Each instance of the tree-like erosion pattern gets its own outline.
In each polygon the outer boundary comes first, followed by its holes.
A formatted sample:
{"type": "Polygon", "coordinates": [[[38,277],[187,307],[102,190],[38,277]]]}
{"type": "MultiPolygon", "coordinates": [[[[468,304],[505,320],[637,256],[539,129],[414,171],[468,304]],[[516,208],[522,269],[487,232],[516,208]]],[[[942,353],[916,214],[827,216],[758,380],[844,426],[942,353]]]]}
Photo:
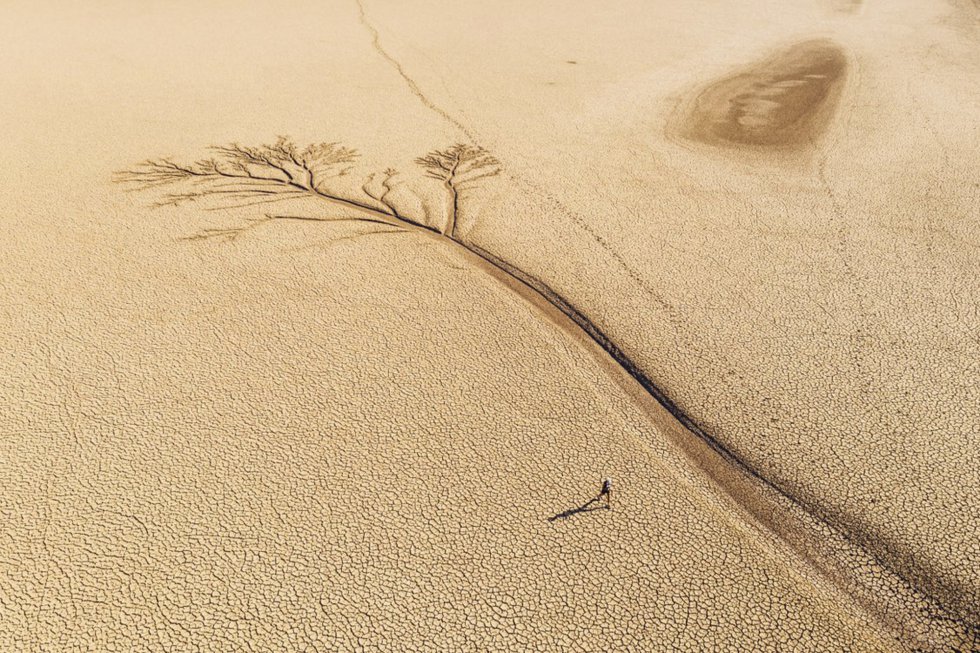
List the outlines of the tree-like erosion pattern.
{"type": "Polygon", "coordinates": [[[680,119],[677,131],[686,138],[713,145],[743,145],[763,147],[794,147],[808,145],[823,131],[834,111],[847,72],[847,58],[840,46],[831,41],[822,39],[801,42],[714,82],[698,93],[680,119]]]}
{"type": "Polygon", "coordinates": [[[245,232],[272,221],[305,220],[332,222],[358,222],[389,227],[383,234],[406,230],[424,230],[455,240],[461,195],[473,189],[476,182],[499,174],[499,161],[480,147],[457,144],[442,150],[435,150],[415,160],[428,178],[437,180],[445,190],[448,199],[445,214],[437,225],[429,215],[419,216],[396,207],[397,170],[390,168],[379,174],[373,174],[360,186],[361,198],[330,189],[329,182],[348,175],[358,155],[355,150],[333,143],[322,143],[300,149],[289,138],[281,137],[274,144],[251,147],[236,144],[214,147],[215,156],[188,164],[179,164],[169,159],[148,160],[133,169],[117,173],[115,180],[143,190],[186,183],[190,188],[165,194],[156,206],[173,205],[208,199],[223,200],[222,208],[236,208],[276,202],[304,196],[325,200],[341,211],[341,217],[311,217],[269,214],[237,227],[209,229],[195,235],[195,239],[219,238],[233,240],[245,232]],[[344,215],[344,210],[354,210],[355,216],[344,215]]]}

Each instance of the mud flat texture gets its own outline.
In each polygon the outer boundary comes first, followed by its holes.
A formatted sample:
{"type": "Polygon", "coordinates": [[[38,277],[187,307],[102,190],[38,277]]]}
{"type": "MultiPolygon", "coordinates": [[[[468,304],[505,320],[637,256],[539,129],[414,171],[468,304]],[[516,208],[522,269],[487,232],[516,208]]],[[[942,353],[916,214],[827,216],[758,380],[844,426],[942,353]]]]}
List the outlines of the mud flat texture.
{"type": "Polygon", "coordinates": [[[864,651],[977,650],[980,300],[978,9],[974,3],[876,2],[460,2],[366,0],[272,6],[267,3],[4,3],[0,143],[0,649],[12,651],[655,650],[864,651]],[[266,163],[227,167],[282,134],[301,145],[280,155],[329,159],[330,183],[369,208],[333,202],[293,166],[242,191],[191,176],[255,175],[266,163]],[[148,158],[193,171],[180,192],[164,184],[129,193],[118,175],[148,158]],[[452,152],[492,152],[494,175],[472,172],[466,188],[451,188],[452,152]],[[210,168],[208,146],[236,143],[243,153],[210,168]],[[615,479],[612,511],[593,499],[603,476],[615,479]],[[392,229],[386,207],[419,223],[392,229]]]}

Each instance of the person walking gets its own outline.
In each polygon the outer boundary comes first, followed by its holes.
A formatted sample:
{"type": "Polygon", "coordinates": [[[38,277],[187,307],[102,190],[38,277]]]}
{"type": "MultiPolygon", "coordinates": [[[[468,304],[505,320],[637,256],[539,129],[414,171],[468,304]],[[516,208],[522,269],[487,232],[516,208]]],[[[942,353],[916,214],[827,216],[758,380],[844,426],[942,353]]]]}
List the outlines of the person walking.
{"type": "Polygon", "coordinates": [[[598,498],[601,499],[604,497],[607,509],[611,509],[611,495],[612,479],[608,477],[602,480],[601,487],[598,498]]]}

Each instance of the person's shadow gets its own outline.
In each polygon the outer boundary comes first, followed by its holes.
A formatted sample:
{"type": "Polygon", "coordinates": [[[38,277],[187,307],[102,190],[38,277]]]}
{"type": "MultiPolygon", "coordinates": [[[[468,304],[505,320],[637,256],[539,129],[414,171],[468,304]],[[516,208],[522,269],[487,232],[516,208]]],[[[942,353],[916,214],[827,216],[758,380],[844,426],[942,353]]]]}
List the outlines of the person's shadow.
{"type": "Polygon", "coordinates": [[[606,506],[601,504],[599,497],[594,497],[580,506],[572,508],[552,516],[547,521],[552,522],[560,520],[564,520],[576,515],[598,510],[606,508],[606,506]]]}

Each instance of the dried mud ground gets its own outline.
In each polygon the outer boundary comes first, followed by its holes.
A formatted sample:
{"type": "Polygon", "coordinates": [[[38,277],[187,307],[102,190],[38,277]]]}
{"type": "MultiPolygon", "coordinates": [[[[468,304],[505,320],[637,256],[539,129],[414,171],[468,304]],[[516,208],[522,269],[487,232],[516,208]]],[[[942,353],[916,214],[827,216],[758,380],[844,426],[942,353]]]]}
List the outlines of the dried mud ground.
{"type": "Polygon", "coordinates": [[[264,3],[4,3],[0,137],[0,649],[13,651],[464,650],[970,650],[977,647],[980,396],[979,179],[980,29],[976,4],[901,0],[831,1],[450,3],[367,0],[277,7],[264,3]],[[195,157],[210,144],[268,142],[281,132],[301,142],[342,141],[364,152],[357,173],[410,164],[414,156],[459,140],[479,144],[498,156],[505,172],[469,197],[458,226],[464,237],[550,284],[598,324],[676,404],[740,462],[717,457],[569,326],[443,245],[405,233],[355,238],[342,226],[268,224],[231,243],[182,238],[255,216],[256,207],[218,213],[201,206],[154,208],[110,182],[112,173],[149,156],[195,157]],[[587,504],[606,475],[616,479],[613,511],[587,504]]]}

